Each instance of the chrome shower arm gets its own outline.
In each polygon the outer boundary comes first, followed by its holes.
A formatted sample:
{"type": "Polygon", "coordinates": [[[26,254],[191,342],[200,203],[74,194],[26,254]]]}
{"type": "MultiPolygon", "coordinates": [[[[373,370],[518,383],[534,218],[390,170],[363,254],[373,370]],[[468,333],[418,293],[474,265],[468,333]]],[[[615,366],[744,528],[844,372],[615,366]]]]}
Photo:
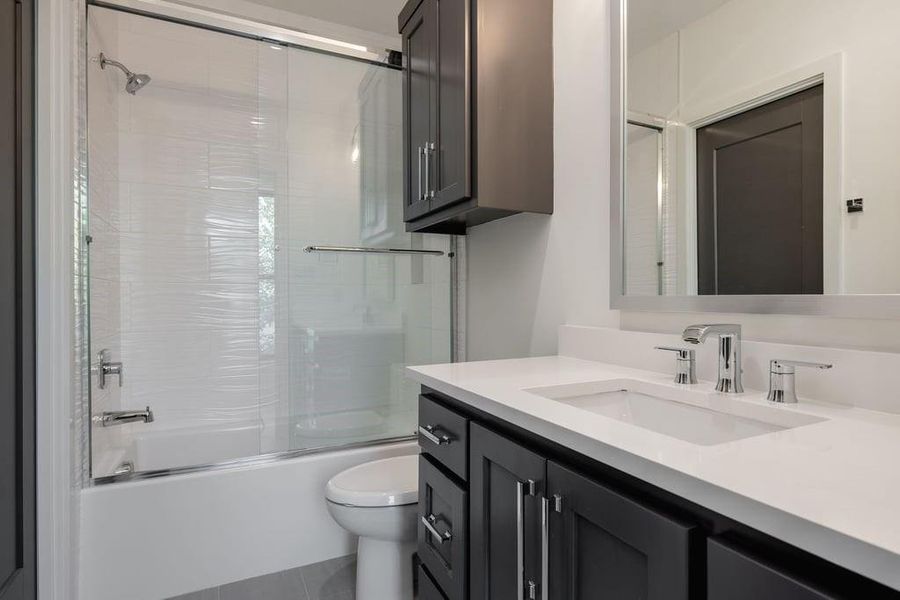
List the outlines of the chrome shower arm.
{"type": "Polygon", "coordinates": [[[99,60],[101,68],[105,69],[107,64],[118,68],[128,77],[133,77],[134,73],[128,69],[125,65],[118,61],[111,59],[107,58],[104,53],[101,52],[99,56],[99,60]]]}

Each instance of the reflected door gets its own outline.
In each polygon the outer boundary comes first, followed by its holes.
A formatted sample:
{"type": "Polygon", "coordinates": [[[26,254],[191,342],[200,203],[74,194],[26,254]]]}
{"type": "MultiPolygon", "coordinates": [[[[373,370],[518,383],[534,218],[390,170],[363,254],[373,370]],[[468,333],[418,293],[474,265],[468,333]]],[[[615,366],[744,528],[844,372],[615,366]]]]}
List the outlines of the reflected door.
{"type": "Polygon", "coordinates": [[[823,294],[823,86],[813,88],[697,130],[698,178],[698,290],[701,295],[756,294],[823,294]]]}

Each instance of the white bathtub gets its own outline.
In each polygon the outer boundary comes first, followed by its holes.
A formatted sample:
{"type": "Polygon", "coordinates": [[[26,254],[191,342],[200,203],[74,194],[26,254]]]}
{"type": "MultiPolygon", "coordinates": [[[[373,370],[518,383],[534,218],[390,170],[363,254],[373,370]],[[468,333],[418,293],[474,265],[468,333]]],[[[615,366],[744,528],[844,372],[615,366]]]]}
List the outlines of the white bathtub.
{"type": "Polygon", "coordinates": [[[324,498],[324,487],[328,479],[343,469],[370,460],[418,452],[415,441],[309,455],[266,464],[93,487],[82,492],[80,575],[81,598],[88,600],[156,600],[346,555],[355,551],[355,540],[337,525],[328,514],[324,498]]]}
{"type": "Polygon", "coordinates": [[[259,453],[261,433],[264,426],[258,421],[234,422],[226,426],[213,426],[170,429],[151,429],[137,433],[133,437],[133,446],[134,466],[137,471],[148,471],[174,468],[187,465],[199,465],[216,463],[255,455],[259,453]]]}

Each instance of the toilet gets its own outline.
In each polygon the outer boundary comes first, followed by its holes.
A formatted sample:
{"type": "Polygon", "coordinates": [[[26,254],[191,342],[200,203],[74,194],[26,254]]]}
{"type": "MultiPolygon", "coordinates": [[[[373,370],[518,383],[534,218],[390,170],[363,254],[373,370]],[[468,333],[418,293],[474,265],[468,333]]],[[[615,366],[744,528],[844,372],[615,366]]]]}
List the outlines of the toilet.
{"type": "Polygon", "coordinates": [[[327,507],[335,521],[351,533],[358,536],[356,600],[413,600],[413,569],[412,557],[416,549],[418,494],[418,454],[372,461],[346,470],[333,477],[326,486],[327,507]]]}

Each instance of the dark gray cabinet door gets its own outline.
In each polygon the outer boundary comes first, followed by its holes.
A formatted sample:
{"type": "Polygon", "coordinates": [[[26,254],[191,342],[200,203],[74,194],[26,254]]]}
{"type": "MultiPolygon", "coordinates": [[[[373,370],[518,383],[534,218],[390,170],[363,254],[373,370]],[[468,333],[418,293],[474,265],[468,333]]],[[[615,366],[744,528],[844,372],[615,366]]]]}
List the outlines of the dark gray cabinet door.
{"type": "Polygon", "coordinates": [[[551,461],[547,466],[547,484],[549,497],[559,496],[560,512],[550,511],[549,592],[552,600],[586,600],[598,598],[641,600],[687,600],[689,596],[689,550],[694,527],[657,512],[598,483],[573,472],[551,461]]]}
{"type": "Polygon", "coordinates": [[[430,209],[435,210],[472,197],[471,164],[471,69],[470,50],[472,1],[468,0],[437,0],[438,14],[438,49],[437,72],[438,100],[438,140],[435,152],[430,158],[435,176],[435,195],[430,209]]]}
{"type": "Polygon", "coordinates": [[[33,6],[31,0],[0,0],[0,600],[23,600],[36,598],[35,568],[34,359],[33,275],[32,106],[33,6]]]}
{"type": "Polygon", "coordinates": [[[446,600],[446,598],[432,579],[423,566],[420,565],[418,573],[418,600],[446,600]]]}
{"type": "Polygon", "coordinates": [[[431,197],[430,190],[434,188],[432,145],[437,146],[437,25],[437,0],[424,0],[403,29],[404,61],[404,87],[403,91],[405,179],[404,194],[404,220],[408,221],[422,216],[431,211],[431,197]]]}
{"type": "Polygon", "coordinates": [[[541,534],[540,529],[540,499],[545,487],[546,460],[516,443],[477,424],[471,424],[470,429],[470,600],[500,600],[524,598],[518,594],[527,587],[529,581],[540,587],[541,534]]]}
{"type": "Polygon", "coordinates": [[[467,573],[468,497],[465,491],[456,484],[425,456],[420,455],[419,494],[418,553],[421,560],[449,600],[464,600],[467,581],[467,573]]]}
{"type": "Polygon", "coordinates": [[[767,600],[833,600],[837,598],[815,588],[795,577],[755,558],[720,540],[710,539],[707,543],[707,564],[708,600],[757,600],[763,598],[767,600]]]}

